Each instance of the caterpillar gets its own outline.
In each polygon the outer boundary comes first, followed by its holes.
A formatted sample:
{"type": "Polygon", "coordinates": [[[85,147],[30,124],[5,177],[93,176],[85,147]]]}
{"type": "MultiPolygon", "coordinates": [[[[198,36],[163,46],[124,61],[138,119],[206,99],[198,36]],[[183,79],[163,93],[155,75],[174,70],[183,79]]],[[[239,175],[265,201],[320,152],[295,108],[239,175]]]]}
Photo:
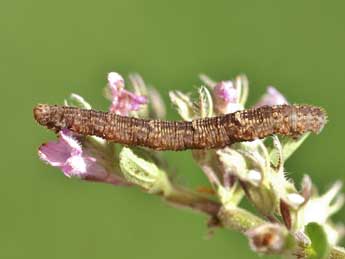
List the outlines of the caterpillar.
{"type": "Polygon", "coordinates": [[[215,149],[222,148],[237,142],[250,141],[257,139],[261,139],[274,134],[286,135],[295,138],[307,132],[320,133],[327,120],[326,113],[322,108],[310,105],[287,105],[265,106],[243,110],[219,116],[188,121],[173,121],[142,119],[117,115],[113,113],[63,106],[43,104],[38,104],[33,110],[35,120],[41,125],[55,131],[65,128],[82,135],[94,135],[110,141],[129,146],[142,146],[157,150],[172,150],[176,151],[190,149],[215,149]]]}

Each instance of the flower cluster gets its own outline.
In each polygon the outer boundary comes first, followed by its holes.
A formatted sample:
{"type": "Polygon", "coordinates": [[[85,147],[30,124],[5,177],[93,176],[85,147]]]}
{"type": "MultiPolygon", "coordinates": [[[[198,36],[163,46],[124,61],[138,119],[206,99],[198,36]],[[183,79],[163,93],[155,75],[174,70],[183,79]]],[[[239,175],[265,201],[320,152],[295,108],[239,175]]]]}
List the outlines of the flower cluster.
{"type": "Polygon", "coordinates": [[[110,111],[120,115],[124,115],[124,116],[128,115],[130,111],[136,111],[140,109],[141,105],[146,104],[147,100],[146,96],[138,95],[129,91],[124,88],[124,80],[122,76],[115,72],[108,73],[108,86],[111,93],[111,98],[110,96],[111,102],[110,111]]]}
{"type": "MultiPolygon", "coordinates": [[[[68,177],[76,177],[80,179],[122,185],[137,185],[149,193],[160,195],[168,202],[202,212],[210,216],[209,227],[223,227],[242,232],[248,237],[251,248],[258,253],[287,255],[302,258],[325,258],[329,256],[345,256],[345,251],[336,246],[345,232],[344,227],[333,223],[329,218],[341,208],[345,200],[344,196],[340,194],[341,183],[337,182],[323,195],[319,195],[309,176],[303,178],[301,188],[297,189],[291,179],[287,178],[284,162],[291,156],[308,136],[308,133],[296,140],[291,138],[274,136],[266,139],[240,143],[218,150],[192,150],[193,157],[209,181],[216,198],[207,196],[204,191],[195,191],[182,186],[167,173],[166,166],[167,162],[156,152],[142,148],[130,148],[107,142],[95,136],[81,136],[64,129],[59,132],[57,142],[50,142],[39,147],[39,155],[42,160],[59,169],[68,177]],[[238,206],[243,198],[247,198],[257,210],[258,216],[238,206]]],[[[233,79],[217,82],[204,75],[200,75],[204,85],[198,89],[198,100],[193,100],[190,95],[179,91],[170,91],[169,96],[183,120],[191,120],[225,114],[244,109],[248,97],[249,85],[246,76],[240,75],[233,79]]],[[[158,92],[152,87],[148,87],[140,76],[135,74],[129,76],[133,91],[125,90],[125,82],[122,76],[112,71],[108,76],[106,95],[111,103],[109,111],[120,115],[156,118],[165,118],[165,106],[158,92]]],[[[287,99],[274,87],[268,87],[266,92],[254,106],[275,105],[288,103],[287,99]]],[[[72,94],[64,104],[90,109],[91,105],[78,95],[72,94]]]]}

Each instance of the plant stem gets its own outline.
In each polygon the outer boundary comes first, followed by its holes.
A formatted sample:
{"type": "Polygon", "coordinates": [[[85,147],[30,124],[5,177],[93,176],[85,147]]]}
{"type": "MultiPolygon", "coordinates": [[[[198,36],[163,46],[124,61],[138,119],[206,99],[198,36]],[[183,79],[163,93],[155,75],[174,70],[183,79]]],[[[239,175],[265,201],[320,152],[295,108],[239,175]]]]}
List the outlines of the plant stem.
{"type": "Polygon", "coordinates": [[[218,214],[218,217],[220,221],[224,227],[229,229],[238,231],[242,233],[244,233],[250,229],[251,229],[264,223],[265,223],[265,221],[251,213],[250,212],[231,204],[227,204],[221,208],[218,214]]]}
{"type": "Polygon", "coordinates": [[[208,198],[197,193],[192,192],[181,187],[172,186],[171,190],[165,193],[164,196],[165,200],[171,203],[180,207],[185,207],[197,211],[204,213],[210,216],[213,221],[219,223],[212,226],[222,226],[228,229],[239,231],[243,233],[252,228],[264,223],[265,221],[254,215],[253,214],[230,203],[225,206],[223,206],[218,202],[208,199],[208,198]]]}
{"type": "Polygon", "coordinates": [[[194,192],[192,192],[182,187],[178,186],[171,186],[169,192],[164,193],[165,200],[174,205],[181,207],[185,207],[197,211],[204,213],[212,217],[217,217],[218,211],[220,210],[221,204],[208,198],[207,197],[194,192]]]}

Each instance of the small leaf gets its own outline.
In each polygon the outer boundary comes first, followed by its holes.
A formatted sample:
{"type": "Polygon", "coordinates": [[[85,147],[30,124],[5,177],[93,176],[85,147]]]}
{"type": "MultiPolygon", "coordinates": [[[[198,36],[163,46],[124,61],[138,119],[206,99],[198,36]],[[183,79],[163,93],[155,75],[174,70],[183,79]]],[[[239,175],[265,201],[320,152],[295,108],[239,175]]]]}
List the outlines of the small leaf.
{"type": "Polygon", "coordinates": [[[66,100],[65,98],[64,104],[67,106],[77,107],[85,109],[89,109],[93,108],[91,106],[84,98],[77,94],[72,93],[66,100]]]}
{"type": "Polygon", "coordinates": [[[187,121],[191,121],[194,117],[195,116],[195,112],[193,103],[191,99],[188,95],[183,93],[179,91],[170,91],[169,94],[171,101],[176,107],[177,110],[179,114],[183,119],[187,121]]]}
{"type": "MultiPolygon", "coordinates": [[[[296,140],[290,137],[279,137],[280,142],[282,147],[282,149],[281,153],[284,160],[285,161],[297,150],[310,134],[308,133],[307,133],[303,135],[296,140]]],[[[277,150],[274,148],[272,148],[270,152],[270,156],[273,163],[276,164],[278,159],[279,159],[279,154],[277,154],[277,150]]]]}
{"type": "Polygon", "coordinates": [[[128,148],[124,147],[121,151],[119,155],[120,163],[120,167],[126,179],[130,182],[139,185],[150,193],[156,193],[168,191],[170,190],[170,184],[166,175],[165,172],[158,168],[153,161],[146,160],[139,156],[132,150],[128,148]]]}
{"type": "Polygon", "coordinates": [[[200,74],[199,77],[202,82],[211,89],[212,89],[216,86],[217,82],[216,82],[206,75],[204,74],[200,74]]]}
{"type": "Polygon", "coordinates": [[[308,259],[320,259],[327,258],[327,257],[329,253],[329,245],[328,243],[326,234],[322,226],[314,222],[312,222],[307,225],[305,229],[305,233],[307,234],[311,241],[311,245],[308,249],[308,259]]]}
{"type": "Polygon", "coordinates": [[[209,91],[205,86],[201,86],[199,89],[199,93],[200,109],[200,116],[201,118],[212,117],[213,113],[213,102],[212,97],[209,91]]]}
{"type": "Polygon", "coordinates": [[[235,83],[236,89],[238,89],[240,93],[238,102],[242,105],[244,106],[247,100],[249,91],[249,82],[247,76],[243,74],[236,76],[235,83]]]}
{"type": "Polygon", "coordinates": [[[282,172],[283,168],[284,160],[283,152],[283,148],[278,136],[274,135],[272,136],[273,142],[274,150],[271,150],[276,152],[271,152],[270,157],[272,164],[278,172],[282,172]]]}

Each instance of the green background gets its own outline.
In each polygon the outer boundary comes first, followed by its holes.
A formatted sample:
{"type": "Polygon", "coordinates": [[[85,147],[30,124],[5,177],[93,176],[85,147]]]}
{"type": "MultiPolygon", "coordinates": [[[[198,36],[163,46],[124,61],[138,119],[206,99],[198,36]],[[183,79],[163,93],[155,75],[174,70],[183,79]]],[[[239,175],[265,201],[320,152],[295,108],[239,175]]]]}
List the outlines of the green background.
{"type": "MultiPolygon", "coordinates": [[[[201,71],[216,79],[229,79],[241,72],[247,73],[251,84],[250,104],[254,102],[265,90],[267,85],[275,85],[291,102],[316,104],[325,107],[329,114],[329,123],[321,135],[310,137],[286,165],[291,177],[298,182],[305,173],[310,175],[322,191],[338,178],[344,180],[344,158],[345,30],[344,1],[264,1],[201,1],[103,0],[93,1],[1,0],[0,8],[1,153],[0,220],[0,258],[244,258],[256,258],[255,254],[249,250],[247,240],[238,233],[218,229],[212,238],[208,239],[204,216],[171,208],[155,197],[147,195],[136,189],[68,180],[56,169],[45,165],[37,158],[37,148],[41,143],[54,138],[53,134],[39,127],[32,119],[32,107],[38,103],[59,103],[73,91],[89,99],[97,109],[107,109],[108,105],[101,92],[108,72],[117,71],[124,75],[136,71],[159,89],[167,103],[169,120],[178,118],[168,99],[168,90],[194,91],[200,82],[196,77],[201,71]]],[[[181,182],[197,186],[205,182],[204,176],[191,160],[190,152],[167,152],[166,156],[181,182]]],[[[344,209],[334,218],[344,222],[344,209]]]]}

